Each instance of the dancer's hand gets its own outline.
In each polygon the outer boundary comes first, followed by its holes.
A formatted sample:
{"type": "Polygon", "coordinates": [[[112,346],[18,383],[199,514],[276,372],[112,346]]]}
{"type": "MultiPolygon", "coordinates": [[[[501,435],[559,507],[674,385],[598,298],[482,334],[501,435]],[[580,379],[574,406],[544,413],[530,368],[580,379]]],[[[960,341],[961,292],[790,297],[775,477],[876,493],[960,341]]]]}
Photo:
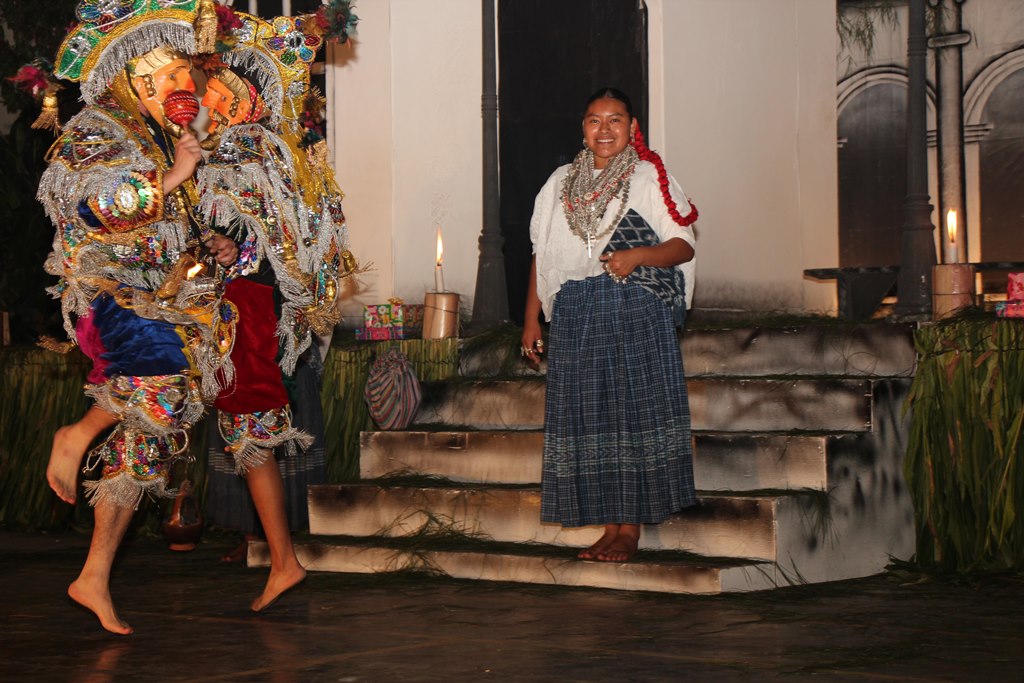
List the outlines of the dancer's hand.
{"type": "Polygon", "coordinates": [[[205,243],[205,247],[216,262],[222,266],[227,267],[235,263],[238,256],[238,246],[233,240],[222,234],[217,234],[205,243]]]}
{"type": "Polygon", "coordinates": [[[163,183],[163,189],[165,194],[173,191],[193,175],[198,165],[202,160],[202,151],[199,143],[195,136],[186,130],[175,144],[174,157],[174,162],[171,168],[164,174],[163,183]]]}

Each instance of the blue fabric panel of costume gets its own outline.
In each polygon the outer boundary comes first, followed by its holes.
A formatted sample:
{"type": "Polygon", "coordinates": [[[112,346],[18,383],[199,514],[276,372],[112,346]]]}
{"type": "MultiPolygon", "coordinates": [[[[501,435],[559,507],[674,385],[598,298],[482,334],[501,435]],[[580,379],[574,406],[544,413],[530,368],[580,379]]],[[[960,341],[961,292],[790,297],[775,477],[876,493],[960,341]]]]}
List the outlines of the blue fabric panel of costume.
{"type": "Polygon", "coordinates": [[[183,342],[174,325],[168,322],[151,320],[140,317],[130,310],[122,308],[108,295],[102,295],[93,302],[93,318],[106,351],[102,358],[110,364],[103,370],[108,377],[116,375],[139,376],[154,376],[180,373],[190,367],[183,349],[183,342]]]}

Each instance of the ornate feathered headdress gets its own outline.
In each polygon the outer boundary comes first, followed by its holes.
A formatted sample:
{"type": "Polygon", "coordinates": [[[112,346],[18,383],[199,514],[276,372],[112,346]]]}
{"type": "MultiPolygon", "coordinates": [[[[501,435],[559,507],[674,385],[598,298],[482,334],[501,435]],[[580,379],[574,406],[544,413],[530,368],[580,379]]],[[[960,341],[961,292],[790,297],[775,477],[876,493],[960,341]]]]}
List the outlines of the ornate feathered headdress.
{"type": "Polygon", "coordinates": [[[305,30],[310,27],[312,17],[278,17],[268,21],[245,13],[235,12],[242,25],[232,31],[234,46],[221,56],[225,63],[238,69],[254,80],[270,111],[272,125],[294,130],[301,116],[303,99],[309,87],[310,67],[322,42],[320,37],[305,30]]]}
{"type": "Polygon", "coordinates": [[[158,47],[165,46],[189,55],[202,51],[212,51],[216,33],[215,6],[213,0],[80,0],[76,10],[77,21],[57,53],[55,77],[81,82],[82,98],[88,103],[94,103],[130,61],[158,47]]]}
{"type": "Polygon", "coordinates": [[[236,67],[254,79],[271,112],[272,124],[294,132],[301,128],[309,92],[310,68],[318,51],[325,41],[344,43],[354,34],[358,19],[351,11],[351,0],[333,0],[321,7],[317,13],[295,17],[282,17],[266,20],[241,12],[231,12],[230,23],[222,17],[221,28],[228,26],[219,43],[230,48],[221,56],[229,66],[236,67]]]}

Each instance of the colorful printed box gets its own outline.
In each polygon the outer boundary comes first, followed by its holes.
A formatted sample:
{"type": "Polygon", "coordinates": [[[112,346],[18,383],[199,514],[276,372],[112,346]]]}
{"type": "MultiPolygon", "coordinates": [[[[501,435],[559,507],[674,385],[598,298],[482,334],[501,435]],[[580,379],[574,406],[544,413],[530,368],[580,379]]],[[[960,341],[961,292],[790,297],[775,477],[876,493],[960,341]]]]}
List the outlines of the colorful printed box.
{"type": "Polygon", "coordinates": [[[1007,300],[996,304],[996,312],[998,317],[1011,318],[1024,318],[1024,273],[1008,273],[1007,300]]]}
{"type": "Polygon", "coordinates": [[[355,331],[356,340],[385,340],[410,338],[422,328],[423,305],[408,305],[399,300],[393,300],[389,303],[364,306],[363,317],[363,328],[355,331]]]}

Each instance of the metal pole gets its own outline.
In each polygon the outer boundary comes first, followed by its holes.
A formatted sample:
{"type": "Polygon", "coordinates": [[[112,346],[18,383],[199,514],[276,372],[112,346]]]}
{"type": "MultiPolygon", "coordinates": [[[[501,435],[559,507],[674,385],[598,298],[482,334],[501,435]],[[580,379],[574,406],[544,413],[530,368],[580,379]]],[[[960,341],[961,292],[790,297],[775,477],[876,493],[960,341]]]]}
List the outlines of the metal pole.
{"type": "Polygon", "coordinates": [[[486,327],[510,320],[509,313],[503,249],[504,243],[500,222],[498,155],[498,105],[496,63],[495,0],[482,0],[482,42],[483,72],[482,105],[483,129],[483,224],[479,244],[480,251],[473,307],[472,323],[474,327],[486,327]]]}
{"type": "Polygon", "coordinates": [[[944,262],[968,262],[965,163],[963,113],[963,46],[971,42],[971,34],[962,31],[962,5],[965,0],[929,0],[937,19],[937,34],[929,40],[929,46],[935,50],[936,83],[938,90],[937,162],[939,173],[939,228],[944,262]],[[956,210],[957,226],[955,241],[951,243],[944,222],[949,210],[956,210]],[[947,9],[944,5],[947,1],[952,5],[947,9]]]}
{"type": "Polygon", "coordinates": [[[908,24],[908,75],[909,79],[907,117],[907,193],[904,205],[904,223],[901,229],[901,264],[898,282],[897,316],[909,319],[924,318],[931,314],[931,274],[936,258],[928,190],[926,110],[926,59],[927,53],[925,0],[910,0],[908,24]]]}

